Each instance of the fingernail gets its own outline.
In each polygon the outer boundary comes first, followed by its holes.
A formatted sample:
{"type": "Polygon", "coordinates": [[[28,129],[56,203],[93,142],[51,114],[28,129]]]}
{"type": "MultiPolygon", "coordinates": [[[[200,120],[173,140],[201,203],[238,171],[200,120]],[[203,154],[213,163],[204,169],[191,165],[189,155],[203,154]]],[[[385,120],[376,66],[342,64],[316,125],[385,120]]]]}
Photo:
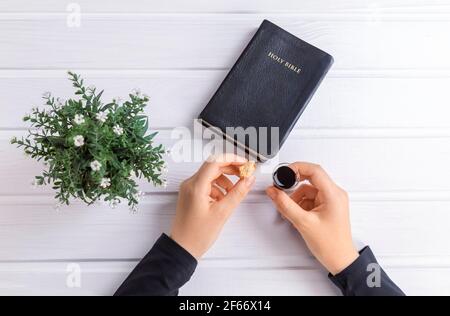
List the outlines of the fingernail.
{"type": "Polygon", "coordinates": [[[251,176],[247,178],[245,178],[244,182],[246,186],[250,187],[255,181],[255,176],[251,175],[253,176],[251,176]]]}

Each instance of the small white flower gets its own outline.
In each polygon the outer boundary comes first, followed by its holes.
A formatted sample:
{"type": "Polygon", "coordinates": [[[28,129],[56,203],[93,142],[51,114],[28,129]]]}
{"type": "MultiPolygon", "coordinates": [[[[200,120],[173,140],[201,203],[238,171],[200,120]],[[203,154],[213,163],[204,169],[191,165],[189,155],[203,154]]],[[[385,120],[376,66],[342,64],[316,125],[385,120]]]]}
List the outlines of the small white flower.
{"type": "Polygon", "coordinates": [[[163,178],[161,186],[164,188],[167,188],[168,184],[168,182],[165,178],[164,180],[163,178]]]}
{"type": "Polygon", "coordinates": [[[95,86],[91,85],[87,87],[88,90],[93,91],[96,89],[95,86]]]}
{"type": "Polygon", "coordinates": [[[113,128],[114,133],[119,136],[123,134],[123,128],[118,125],[115,125],[113,128]]]}
{"type": "Polygon", "coordinates": [[[65,100],[61,98],[57,98],[56,102],[56,106],[58,107],[62,107],[65,103],[65,100]]]}
{"type": "Polygon", "coordinates": [[[141,94],[141,90],[137,88],[136,88],[132,90],[132,94],[137,95],[135,96],[140,96],[141,94]]]}
{"type": "Polygon", "coordinates": [[[44,92],[42,96],[44,99],[49,99],[51,97],[51,93],[49,92],[44,92]]]}
{"type": "Polygon", "coordinates": [[[132,195],[134,199],[138,202],[140,201],[141,196],[137,193],[136,193],[132,195]]]}
{"type": "Polygon", "coordinates": [[[84,145],[84,137],[82,135],[78,135],[74,137],[73,136],[74,144],[76,147],[80,147],[84,145]]]}
{"type": "Polygon", "coordinates": [[[100,112],[96,114],[96,119],[101,122],[103,123],[107,120],[108,116],[108,113],[106,112],[100,112]]]}
{"type": "Polygon", "coordinates": [[[111,184],[110,178],[102,178],[101,180],[100,187],[105,188],[109,187],[111,184]]]}
{"type": "Polygon", "coordinates": [[[95,160],[91,162],[90,165],[91,169],[94,171],[99,171],[101,169],[102,165],[99,161],[95,160]]]}
{"type": "Polygon", "coordinates": [[[118,199],[113,199],[115,200],[111,200],[109,203],[109,205],[111,209],[115,209],[117,206],[119,202],[119,201],[118,199]]]}
{"type": "Polygon", "coordinates": [[[84,99],[80,99],[79,101],[82,107],[84,108],[86,105],[86,103],[84,99]]]}
{"type": "Polygon", "coordinates": [[[79,125],[84,123],[85,121],[84,116],[81,114],[76,114],[74,120],[75,124],[79,125]]]}

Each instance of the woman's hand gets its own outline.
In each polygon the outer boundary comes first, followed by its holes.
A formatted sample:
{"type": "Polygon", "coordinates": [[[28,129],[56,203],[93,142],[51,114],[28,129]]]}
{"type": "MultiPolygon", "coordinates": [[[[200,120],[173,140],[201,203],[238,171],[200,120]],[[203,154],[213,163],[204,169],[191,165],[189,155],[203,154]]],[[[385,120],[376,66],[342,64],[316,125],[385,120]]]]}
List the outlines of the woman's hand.
{"type": "Polygon", "coordinates": [[[217,238],[223,226],[233,211],[248,193],[255,179],[253,176],[247,178],[241,179],[234,184],[226,175],[239,175],[238,167],[246,162],[244,158],[234,155],[227,154],[219,157],[212,157],[206,161],[193,176],[182,182],[179,194],[176,215],[172,227],[171,238],[198,259],[210,248],[217,238]]]}
{"type": "Polygon", "coordinates": [[[269,197],[273,200],[279,211],[286,219],[290,221],[303,237],[308,247],[314,255],[331,274],[335,275],[350,265],[359,255],[353,244],[352,240],[349,216],[349,200],[346,192],[335,184],[320,166],[303,162],[297,162],[289,165],[299,175],[301,180],[309,180],[309,184],[303,184],[293,193],[289,196],[284,192],[272,186],[265,190],[269,197]]]}

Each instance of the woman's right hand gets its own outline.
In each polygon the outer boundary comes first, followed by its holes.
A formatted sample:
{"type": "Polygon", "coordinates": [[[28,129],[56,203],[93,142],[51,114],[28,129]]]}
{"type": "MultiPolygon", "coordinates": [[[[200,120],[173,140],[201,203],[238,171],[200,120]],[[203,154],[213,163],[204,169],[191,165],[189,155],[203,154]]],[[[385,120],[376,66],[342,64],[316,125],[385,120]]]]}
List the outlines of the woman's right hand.
{"type": "Polygon", "coordinates": [[[299,175],[301,180],[308,180],[310,184],[303,184],[293,193],[289,196],[284,192],[272,186],[266,189],[267,195],[272,199],[280,213],[298,230],[312,253],[331,274],[336,275],[347,267],[359,257],[358,252],[353,244],[350,225],[349,212],[349,200],[346,192],[335,184],[325,171],[319,165],[303,162],[295,162],[289,166],[299,175]]]}

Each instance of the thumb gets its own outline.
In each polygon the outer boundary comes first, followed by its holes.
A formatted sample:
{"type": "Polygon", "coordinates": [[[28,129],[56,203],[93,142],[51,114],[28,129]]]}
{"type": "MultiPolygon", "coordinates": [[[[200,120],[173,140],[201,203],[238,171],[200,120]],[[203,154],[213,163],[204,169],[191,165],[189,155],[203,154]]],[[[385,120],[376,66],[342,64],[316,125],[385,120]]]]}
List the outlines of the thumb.
{"type": "Polygon", "coordinates": [[[308,212],[302,208],[284,192],[272,186],[266,189],[267,194],[273,201],[276,206],[278,211],[294,225],[294,226],[299,227],[304,220],[308,216],[308,212]]]}
{"type": "Polygon", "coordinates": [[[222,204],[223,208],[226,212],[230,212],[236,208],[248,193],[252,186],[255,181],[255,176],[249,176],[251,177],[241,179],[234,185],[232,189],[229,190],[225,196],[219,203],[222,204]]]}

